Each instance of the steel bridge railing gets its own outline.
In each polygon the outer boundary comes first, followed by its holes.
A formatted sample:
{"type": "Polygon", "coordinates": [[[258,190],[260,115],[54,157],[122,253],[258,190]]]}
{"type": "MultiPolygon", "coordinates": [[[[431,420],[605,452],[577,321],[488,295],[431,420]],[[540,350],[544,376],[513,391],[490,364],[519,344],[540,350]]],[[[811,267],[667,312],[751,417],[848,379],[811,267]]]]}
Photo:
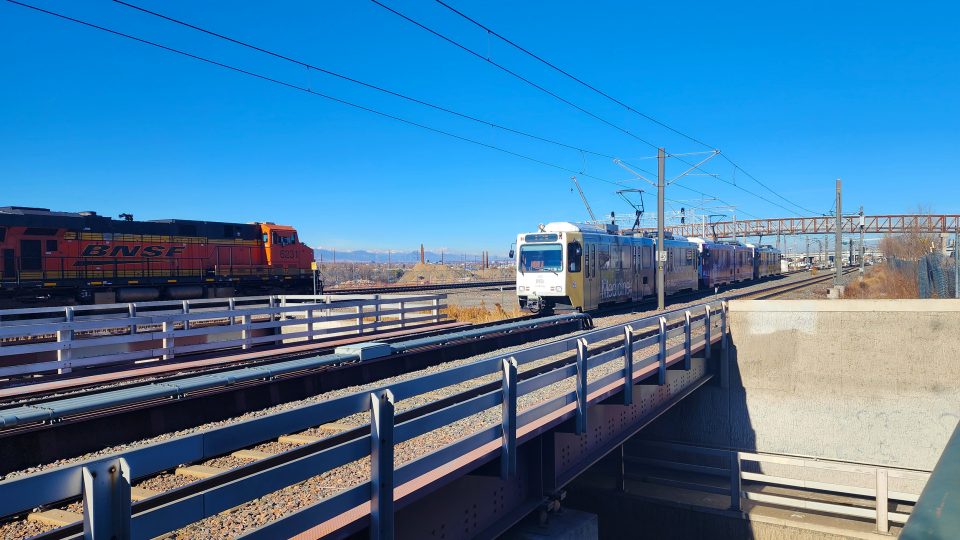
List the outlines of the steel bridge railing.
{"type": "MultiPolygon", "coordinates": [[[[370,458],[370,479],[245,534],[243,538],[289,537],[334,518],[352,520],[370,516],[372,538],[392,538],[394,497],[410,492],[416,480],[443,470],[459,457],[478,452],[502,458],[501,476],[516,475],[517,447],[549,421],[559,421],[573,406],[577,434],[588,432],[588,411],[616,389],[624,389],[645,380],[664,386],[669,358],[676,358],[677,368],[690,369],[693,351],[700,350],[709,361],[711,345],[720,342],[724,361],[727,347],[727,303],[715,302],[669,312],[602,329],[588,331],[572,337],[481,360],[428,375],[233,424],[175,438],[87,462],[0,482],[0,515],[5,516],[66,499],[83,498],[85,519],[65,537],[79,538],[87,534],[148,539],[166,534],[238,505],[362,459],[370,458]],[[322,440],[300,448],[297,460],[281,461],[269,468],[254,464],[229,471],[232,481],[173,500],[164,495],[165,505],[151,505],[149,499],[131,505],[130,482],[185,464],[208,459],[284,435],[345,418],[356,413],[370,415],[370,433],[326,449],[322,440]],[[392,449],[397,445],[499,405],[503,421],[477,431],[413,461],[396,466],[392,449]],[[502,378],[502,389],[471,397],[467,395],[456,404],[401,423],[395,423],[395,403],[490,375],[502,378]],[[576,350],[576,362],[558,367],[521,381],[517,377],[518,367],[576,350]],[[573,378],[576,382],[574,390],[563,390],[520,411],[516,400],[544,388],[553,387],[573,378]],[[607,374],[590,378],[591,371],[618,360],[622,365],[607,374]],[[612,341],[620,344],[592,356],[590,348],[612,341]],[[680,342],[670,347],[670,339],[680,337],[680,342]],[[241,474],[246,467],[256,472],[241,474]],[[311,446],[316,452],[302,453],[311,446]]],[[[625,406],[631,403],[632,392],[623,392],[625,406]]]]}

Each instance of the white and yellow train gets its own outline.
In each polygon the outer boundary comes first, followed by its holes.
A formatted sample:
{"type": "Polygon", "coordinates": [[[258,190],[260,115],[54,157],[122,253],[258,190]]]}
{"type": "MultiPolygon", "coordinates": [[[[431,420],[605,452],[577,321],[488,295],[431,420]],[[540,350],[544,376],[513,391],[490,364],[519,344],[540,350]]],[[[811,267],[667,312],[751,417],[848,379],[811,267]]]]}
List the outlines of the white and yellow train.
{"type": "MultiPolygon", "coordinates": [[[[619,234],[614,226],[601,227],[560,222],[540,226],[537,232],[517,235],[516,251],[511,251],[511,256],[516,256],[517,282],[516,290],[520,307],[534,312],[558,310],[590,311],[605,305],[639,301],[656,295],[656,239],[638,235],[629,236],[619,234]]],[[[768,246],[758,248],[737,243],[711,243],[698,239],[666,238],[663,244],[667,255],[664,276],[665,294],[670,295],[682,291],[693,291],[725,283],[763,278],[779,272],[780,252],[768,246]]]]}

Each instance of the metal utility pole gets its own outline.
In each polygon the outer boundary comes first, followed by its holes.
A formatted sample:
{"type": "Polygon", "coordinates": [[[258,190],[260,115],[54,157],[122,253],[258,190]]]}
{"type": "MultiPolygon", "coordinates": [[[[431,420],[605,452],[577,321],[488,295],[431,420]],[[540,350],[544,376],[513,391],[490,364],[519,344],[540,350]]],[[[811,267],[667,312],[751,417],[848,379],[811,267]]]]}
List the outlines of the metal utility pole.
{"type": "Polygon", "coordinates": [[[954,251],[953,251],[955,267],[955,298],[960,299],[960,253],[957,252],[960,247],[960,227],[955,232],[954,251]]]}
{"type": "Polygon", "coordinates": [[[805,255],[805,262],[809,262],[812,266],[812,259],[810,255],[810,240],[809,236],[805,236],[806,243],[806,247],[804,255],[805,255]]]}
{"type": "Polygon", "coordinates": [[[836,221],[835,225],[836,229],[835,234],[835,258],[836,272],[834,280],[834,284],[838,286],[842,284],[842,270],[843,266],[842,261],[842,219],[841,196],[841,181],[838,177],[836,181],[836,221]]]}
{"type": "Polygon", "coordinates": [[[865,224],[863,217],[863,208],[861,205],[860,210],[860,224],[859,222],[860,230],[860,279],[863,279],[863,259],[867,257],[863,247],[863,228],[865,224]]]}
{"type": "Polygon", "coordinates": [[[571,179],[575,186],[584,204],[592,222],[598,222],[586,198],[584,193],[577,180],[576,176],[571,176],[571,179]]]}
{"type": "Polygon", "coordinates": [[[658,302],[658,310],[662,311],[665,307],[664,283],[665,265],[667,253],[664,247],[664,226],[665,188],[665,150],[659,147],[658,152],[657,207],[657,262],[656,279],[658,302]]]}

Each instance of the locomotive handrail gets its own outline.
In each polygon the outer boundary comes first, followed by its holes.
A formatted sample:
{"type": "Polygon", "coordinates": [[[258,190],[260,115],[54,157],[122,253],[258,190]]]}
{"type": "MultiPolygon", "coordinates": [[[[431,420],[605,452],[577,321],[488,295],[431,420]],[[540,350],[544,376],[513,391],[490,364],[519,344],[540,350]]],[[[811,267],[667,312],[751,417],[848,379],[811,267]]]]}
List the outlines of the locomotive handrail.
{"type": "MultiPolygon", "coordinates": [[[[577,419],[578,432],[586,431],[587,409],[625,388],[651,377],[663,386],[667,363],[689,369],[689,357],[698,347],[709,360],[709,346],[718,341],[726,351],[726,305],[717,303],[686,307],[680,319],[686,329],[703,328],[703,337],[692,338],[688,330],[681,346],[688,355],[668,358],[664,333],[669,314],[659,314],[612,327],[624,338],[616,353],[589,354],[591,345],[608,340],[607,333],[589,332],[509,353],[509,360],[494,354],[477,361],[423,376],[240,422],[178,437],[88,461],[0,482],[0,517],[67,499],[91,495],[117,504],[93,506],[85,526],[94,527],[110,522],[130,524],[131,538],[149,538],[164,534],[242,503],[324,473],[371,454],[371,448],[388,447],[468,417],[495,405],[511,408],[513,421],[486,427],[400,467],[373,451],[370,479],[248,533],[249,538],[287,536],[370,501],[375,488],[378,496],[393,500],[393,486],[400,486],[448,463],[451,459],[503,440],[492,453],[503,455],[505,475],[516,474],[516,446],[531,436],[530,426],[549,418],[554,424],[572,415],[577,419]],[[373,435],[362,436],[326,449],[323,441],[305,446],[316,450],[295,460],[283,460],[283,454],[273,457],[278,464],[243,475],[236,474],[246,467],[230,470],[234,481],[218,483],[217,476],[207,480],[212,486],[156,506],[148,500],[132,504],[127,487],[134,480],[189,463],[222,455],[266,440],[365,412],[372,412],[373,435]],[[504,389],[458,400],[458,404],[393,426],[393,403],[493,374],[504,374],[504,389]],[[573,377],[578,379],[578,389],[539,402],[520,412],[516,410],[516,397],[573,377]],[[516,367],[576,349],[578,360],[517,383],[516,367]],[[644,356],[634,330],[659,325],[659,351],[644,356]],[[113,466],[118,482],[84,488],[84,471],[98,471],[113,466]],[[588,383],[589,369],[628,355],[630,360],[622,368],[588,383]],[[574,402],[578,406],[572,413],[562,413],[562,408],[574,402]],[[690,311],[703,313],[695,323],[690,311]]],[[[382,514],[376,504],[371,511],[384,521],[392,521],[392,515],[382,514]]],[[[71,526],[71,537],[78,537],[84,524],[71,526]]],[[[632,399],[630,392],[624,392],[625,404],[632,399]]]]}
{"type": "Polygon", "coordinates": [[[167,360],[186,353],[235,348],[244,350],[260,344],[282,345],[294,341],[313,340],[326,335],[361,335],[389,328],[405,328],[426,323],[439,324],[446,316],[444,312],[446,294],[427,295],[419,294],[414,296],[382,296],[342,299],[334,295],[286,297],[265,297],[269,305],[239,305],[231,300],[225,310],[222,305],[192,310],[189,301],[179,302],[179,310],[163,313],[153,312],[140,313],[138,303],[126,304],[126,316],[77,320],[75,307],[62,308],[65,321],[33,323],[0,326],[0,357],[8,364],[0,367],[0,377],[33,375],[45,372],[69,373],[73,368],[89,367],[154,358],[167,360]],[[181,338],[192,338],[189,344],[176,344],[181,338]]]}

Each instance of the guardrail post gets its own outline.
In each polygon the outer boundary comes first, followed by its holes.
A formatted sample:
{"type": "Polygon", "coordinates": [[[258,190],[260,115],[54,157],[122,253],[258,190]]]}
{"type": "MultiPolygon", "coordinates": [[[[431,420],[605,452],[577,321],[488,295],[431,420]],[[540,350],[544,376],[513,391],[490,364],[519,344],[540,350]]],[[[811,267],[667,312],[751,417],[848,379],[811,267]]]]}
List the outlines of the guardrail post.
{"type": "Polygon", "coordinates": [[[659,362],[658,373],[658,385],[664,385],[666,381],[667,339],[667,322],[665,317],[659,317],[659,347],[658,358],[659,362]]]}
{"type": "Polygon", "coordinates": [[[633,401],[633,350],[634,336],[632,326],[626,325],[624,328],[624,368],[625,372],[624,383],[624,400],[623,404],[627,406],[632,405],[633,401]]]}
{"type": "Polygon", "coordinates": [[[742,488],[741,479],[741,463],[738,450],[731,451],[729,468],[730,484],[730,509],[738,511],[741,510],[741,492],[742,488]]]}
{"type": "Polygon", "coordinates": [[[575,432],[579,435],[585,434],[587,430],[587,417],[588,367],[588,344],[585,338],[581,338],[577,340],[577,376],[576,383],[577,401],[576,424],[575,432]]]}
{"type": "MultiPolygon", "coordinates": [[[[185,299],[182,303],[182,314],[189,314],[190,312],[189,301],[185,299]]],[[[183,325],[183,330],[189,330],[190,326],[190,322],[184,318],[183,325]]]]}
{"type": "Polygon", "coordinates": [[[394,489],[394,446],[393,442],[394,414],[394,396],[388,389],[375,393],[371,393],[371,519],[370,536],[372,540],[383,540],[392,539],[394,535],[393,493],[394,489]]]}
{"type": "Polygon", "coordinates": [[[363,304],[356,306],[357,320],[357,334],[362,336],[364,327],[363,316],[363,304]]]}
{"type": "Polygon", "coordinates": [[[684,343],[685,347],[684,366],[683,370],[690,370],[692,366],[692,346],[691,323],[691,314],[689,310],[685,310],[684,329],[684,343]]]}
{"type": "Polygon", "coordinates": [[[378,331],[380,326],[381,320],[381,303],[380,305],[381,298],[381,294],[374,294],[374,301],[375,302],[374,309],[374,331],[378,331]]]}
{"type": "Polygon", "coordinates": [[[877,468],[876,473],[876,522],[878,533],[889,533],[888,498],[888,473],[887,469],[877,468]]]}
{"type": "Polygon", "coordinates": [[[400,300],[399,304],[400,314],[399,313],[400,327],[402,328],[406,328],[406,323],[405,302],[400,300]]]}
{"type": "MultiPolygon", "coordinates": [[[[135,304],[129,302],[128,307],[128,317],[132,319],[133,318],[137,317],[137,308],[135,304]]],[[[136,332],[136,324],[131,324],[129,328],[130,335],[134,335],[136,332]]]]}
{"type": "Polygon", "coordinates": [[[501,477],[505,481],[515,476],[517,468],[517,457],[516,453],[517,443],[516,439],[517,427],[516,423],[517,407],[517,376],[518,364],[514,357],[502,360],[502,432],[501,477]]]}
{"type": "Polygon", "coordinates": [[[722,302],[720,310],[721,324],[721,364],[720,368],[721,382],[721,389],[729,389],[729,370],[728,347],[727,324],[727,317],[728,315],[726,302],[722,302]]]}
{"type": "Polygon", "coordinates": [[[704,356],[705,360],[710,360],[711,356],[712,343],[711,342],[711,329],[712,324],[711,317],[711,312],[709,304],[705,306],[705,345],[704,356]]]}
{"type": "Polygon", "coordinates": [[[235,313],[233,313],[236,309],[236,303],[235,298],[228,298],[228,309],[230,312],[229,325],[235,325],[235,316],[234,318],[235,313]]]}
{"type": "MultiPolygon", "coordinates": [[[[72,359],[72,355],[71,342],[73,338],[74,331],[71,329],[65,329],[56,331],[56,336],[59,348],[57,350],[57,361],[67,363],[72,359]]],[[[73,323],[75,315],[74,308],[70,306],[64,307],[64,317],[66,323],[73,323]]],[[[58,374],[64,374],[72,372],[72,368],[67,365],[56,370],[58,374]]]]}
{"type": "Polygon", "coordinates": [[[306,313],[308,321],[308,340],[315,340],[315,325],[314,318],[315,312],[313,309],[309,309],[306,313]]]}
{"type": "Polygon", "coordinates": [[[441,319],[440,314],[440,298],[436,298],[432,300],[433,308],[433,317],[435,324],[439,324],[441,319]]]}
{"type": "Polygon", "coordinates": [[[174,324],[170,321],[164,321],[162,324],[162,334],[163,332],[162,346],[164,350],[163,357],[164,360],[172,359],[174,356],[174,324]]]}
{"type": "Polygon", "coordinates": [[[130,469],[125,459],[119,458],[108,461],[95,463],[82,468],[83,508],[83,524],[84,538],[93,540],[106,539],[126,539],[131,537],[131,522],[130,469]]]}
{"type": "Polygon", "coordinates": [[[241,337],[243,341],[242,350],[250,349],[251,345],[251,328],[252,316],[249,314],[243,314],[242,317],[242,324],[241,337]]]}

